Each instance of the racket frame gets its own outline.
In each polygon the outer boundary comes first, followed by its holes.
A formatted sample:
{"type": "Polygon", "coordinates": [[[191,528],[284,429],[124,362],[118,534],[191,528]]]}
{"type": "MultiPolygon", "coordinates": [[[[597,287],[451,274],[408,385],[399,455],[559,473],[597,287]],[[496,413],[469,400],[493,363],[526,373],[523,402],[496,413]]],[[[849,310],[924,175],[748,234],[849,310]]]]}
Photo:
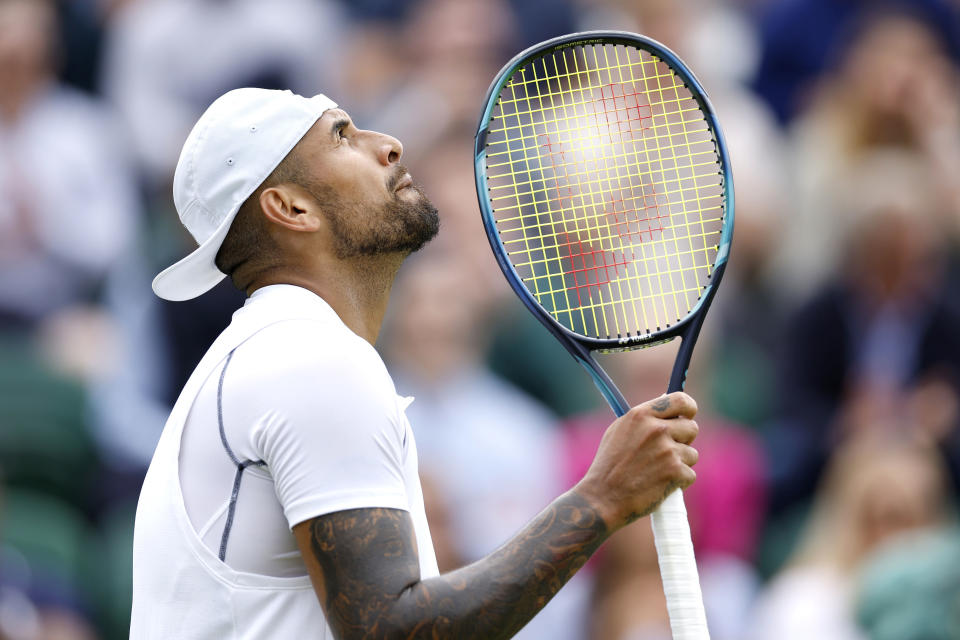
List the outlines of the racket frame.
{"type": "Polygon", "coordinates": [[[684,388],[692,352],[704,318],[724,273],[732,239],[734,220],[734,193],[728,153],[715,111],[703,87],[686,65],[669,48],[654,40],[631,32],[602,30],[573,33],[547,40],[520,52],[502,68],[488,91],[475,138],[475,174],[478,199],[487,236],[500,267],[514,291],[527,307],[585,368],[617,415],[624,415],[630,405],[608,375],[598,364],[592,354],[637,349],[662,344],[679,336],[682,340],[668,386],[668,392],[678,391],[684,388]],[[556,50],[597,44],[619,44],[645,50],[668,65],[683,81],[704,114],[720,158],[724,206],[724,217],[713,271],[696,304],[679,322],[656,331],[610,339],[595,338],[578,334],[563,326],[534,298],[509,260],[498,230],[489,197],[480,196],[489,193],[485,163],[489,120],[504,86],[521,67],[556,50]]]}

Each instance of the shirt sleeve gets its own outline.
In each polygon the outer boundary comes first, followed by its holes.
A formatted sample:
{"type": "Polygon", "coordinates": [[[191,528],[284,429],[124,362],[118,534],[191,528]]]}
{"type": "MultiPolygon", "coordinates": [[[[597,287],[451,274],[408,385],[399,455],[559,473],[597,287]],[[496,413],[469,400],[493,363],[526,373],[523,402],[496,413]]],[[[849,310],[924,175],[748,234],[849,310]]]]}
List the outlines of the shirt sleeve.
{"type": "Polygon", "coordinates": [[[290,527],[314,517],[346,509],[379,507],[410,510],[404,479],[404,423],[399,419],[397,399],[392,382],[379,356],[371,346],[355,336],[347,336],[345,340],[332,341],[299,340],[295,350],[284,349],[284,363],[270,373],[269,402],[251,435],[254,447],[266,463],[274,481],[276,492],[290,527]]]}

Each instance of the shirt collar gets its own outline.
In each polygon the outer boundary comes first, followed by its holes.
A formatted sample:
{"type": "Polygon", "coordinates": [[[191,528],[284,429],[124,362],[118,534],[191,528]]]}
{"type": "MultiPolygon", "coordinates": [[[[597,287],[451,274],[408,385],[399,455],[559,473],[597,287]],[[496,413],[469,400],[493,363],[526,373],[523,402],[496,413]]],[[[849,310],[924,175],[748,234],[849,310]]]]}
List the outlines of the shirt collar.
{"type": "Polygon", "coordinates": [[[263,287],[255,291],[245,302],[243,310],[257,311],[269,309],[273,314],[278,312],[289,318],[307,317],[332,319],[343,325],[342,321],[333,309],[322,297],[307,289],[299,286],[288,284],[275,284],[263,287]]]}

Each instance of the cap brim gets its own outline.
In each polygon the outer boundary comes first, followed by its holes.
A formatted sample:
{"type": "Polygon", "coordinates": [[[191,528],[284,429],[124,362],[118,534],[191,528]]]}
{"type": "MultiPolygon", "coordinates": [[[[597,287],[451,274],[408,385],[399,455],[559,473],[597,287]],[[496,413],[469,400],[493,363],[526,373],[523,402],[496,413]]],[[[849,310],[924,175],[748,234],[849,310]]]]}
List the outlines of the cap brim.
{"type": "Polygon", "coordinates": [[[237,212],[227,217],[210,237],[194,251],[181,260],[160,272],[153,280],[152,287],[156,295],[169,301],[185,301],[199,296],[213,288],[226,276],[215,266],[215,258],[237,212]]]}

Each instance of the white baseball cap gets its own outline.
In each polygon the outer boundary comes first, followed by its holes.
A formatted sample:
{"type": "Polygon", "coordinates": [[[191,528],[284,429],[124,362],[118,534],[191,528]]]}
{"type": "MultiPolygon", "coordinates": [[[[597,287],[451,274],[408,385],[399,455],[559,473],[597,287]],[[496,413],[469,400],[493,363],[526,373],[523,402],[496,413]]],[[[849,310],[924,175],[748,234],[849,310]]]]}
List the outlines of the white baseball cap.
{"type": "Polygon", "coordinates": [[[215,258],[241,205],[267,178],[326,110],[338,106],[323,94],[308,98],[287,91],[241,88],[226,93],[210,105],[189,134],[178,161],[173,181],[173,197],[181,222],[200,245],[195,251],[157,275],[152,284],[154,292],[161,298],[174,301],[188,300],[204,293],[226,277],[215,265],[215,258]]]}

